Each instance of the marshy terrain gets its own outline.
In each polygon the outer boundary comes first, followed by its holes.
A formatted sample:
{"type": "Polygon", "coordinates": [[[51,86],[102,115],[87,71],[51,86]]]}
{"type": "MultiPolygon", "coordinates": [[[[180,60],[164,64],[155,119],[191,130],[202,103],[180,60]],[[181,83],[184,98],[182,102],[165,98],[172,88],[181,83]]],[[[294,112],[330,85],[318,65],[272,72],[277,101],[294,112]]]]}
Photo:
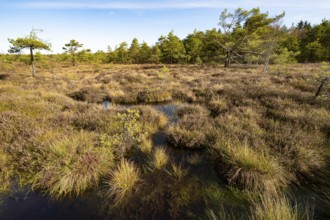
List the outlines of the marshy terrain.
{"type": "Polygon", "coordinates": [[[194,219],[330,219],[330,85],[326,83],[316,99],[315,94],[320,84],[317,76],[321,70],[320,64],[294,64],[279,68],[272,65],[268,74],[263,73],[263,66],[234,66],[227,68],[217,65],[116,65],[112,64],[71,66],[66,63],[56,63],[52,68],[38,67],[36,77],[32,77],[28,66],[18,63],[1,63],[0,68],[0,219],[194,219]],[[109,108],[104,104],[105,100],[109,101],[109,108]]]}

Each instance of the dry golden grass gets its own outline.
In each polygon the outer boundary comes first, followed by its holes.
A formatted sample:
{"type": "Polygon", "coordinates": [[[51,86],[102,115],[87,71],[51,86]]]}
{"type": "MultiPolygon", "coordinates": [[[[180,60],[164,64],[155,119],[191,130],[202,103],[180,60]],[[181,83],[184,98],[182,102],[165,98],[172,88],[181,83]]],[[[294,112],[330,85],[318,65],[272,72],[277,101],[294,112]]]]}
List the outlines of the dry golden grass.
{"type": "Polygon", "coordinates": [[[121,160],[117,168],[110,173],[110,179],[105,183],[107,183],[109,187],[108,194],[110,197],[114,196],[115,204],[118,205],[126,202],[133,193],[138,189],[138,185],[141,180],[140,172],[136,166],[132,163],[124,159],[122,160],[121,160]]]}
{"type": "Polygon", "coordinates": [[[248,146],[246,142],[241,142],[234,139],[228,139],[224,137],[220,137],[211,152],[216,158],[216,166],[219,173],[226,178],[229,183],[236,185],[258,192],[267,192],[275,195],[293,179],[285,170],[277,160],[269,155],[263,150],[255,150],[248,146]]]}
{"type": "Polygon", "coordinates": [[[289,201],[285,196],[279,197],[275,197],[267,195],[261,195],[261,201],[255,201],[254,208],[252,212],[252,216],[249,218],[252,220],[266,219],[269,220],[280,220],[284,219],[289,220],[298,220],[302,219],[309,220],[313,219],[313,209],[309,206],[303,207],[299,207],[295,204],[292,205],[289,201]]]}
{"type": "Polygon", "coordinates": [[[165,149],[166,148],[161,147],[157,147],[154,151],[152,163],[155,168],[159,170],[165,168],[166,164],[167,165],[169,158],[165,149]]]}

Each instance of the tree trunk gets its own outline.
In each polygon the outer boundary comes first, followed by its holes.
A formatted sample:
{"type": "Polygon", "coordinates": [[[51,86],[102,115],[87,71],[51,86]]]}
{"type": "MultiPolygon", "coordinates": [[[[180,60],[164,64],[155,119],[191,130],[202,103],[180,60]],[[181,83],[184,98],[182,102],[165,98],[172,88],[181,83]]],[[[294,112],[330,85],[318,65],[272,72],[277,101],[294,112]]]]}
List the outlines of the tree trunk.
{"type": "Polygon", "coordinates": [[[76,62],[75,61],[75,55],[72,55],[72,66],[75,66],[76,62]]]}
{"type": "Polygon", "coordinates": [[[231,51],[227,51],[226,56],[225,63],[224,67],[226,68],[230,67],[230,65],[232,53],[231,51]]]}
{"type": "Polygon", "coordinates": [[[32,76],[35,77],[36,73],[35,64],[33,61],[31,65],[32,65],[32,76]]]}
{"type": "Polygon", "coordinates": [[[325,83],[329,78],[327,77],[325,78],[321,81],[321,82],[320,86],[318,88],[316,93],[315,94],[314,98],[317,98],[320,94],[325,83]]]}
{"type": "Polygon", "coordinates": [[[33,49],[34,48],[30,47],[30,65],[32,65],[32,76],[35,77],[36,73],[34,61],[33,49]]]}
{"type": "Polygon", "coordinates": [[[267,74],[268,73],[269,65],[269,58],[266,62],[265,60],[263,72],[267,74]]]}
{"type": "Polygon", "coordinates": [[[269,63],[273,49],[273,44],[272,42],[268,49],[265,56],[264,67],[263,72],[267,74],[269,69],[269,63]]]}

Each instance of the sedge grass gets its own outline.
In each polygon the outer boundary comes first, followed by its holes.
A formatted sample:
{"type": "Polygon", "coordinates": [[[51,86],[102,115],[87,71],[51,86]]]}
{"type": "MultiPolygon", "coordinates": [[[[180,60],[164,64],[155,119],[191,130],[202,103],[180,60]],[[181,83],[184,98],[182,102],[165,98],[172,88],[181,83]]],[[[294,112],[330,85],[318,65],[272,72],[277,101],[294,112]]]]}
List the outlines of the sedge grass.
{"type": "Polygon", "coordinates": [[[244,141],[243,143],[237,140],[224,139],[217,142],[213,148],[213,152],[216,156],[216,161],[217,171],[232,184],[245,187],[254,191],[264,191],[271,192],[276,194],[279,190],[287,185],[292,178],[279,163],[276,159],[271,157],[264,151],[260,150],[258,151],[253,149],[244,141]]]}
{"type": "Polygon", "coordinates": [[[110,173],[110,178],[106,183],[109,187],[107,194],[111,197],[113,196],[115,205],[118,205],[126,202],[138,187],[139,182],[141,182],[141,176],[140,172],[136,166],[131,162],[128,161],[124,159],[122,159],[116,169],[112,170],[110,173]]]}
{"type": "Polygon", "coordinates": [[[165,149],[166,148],[161,147],[157,147],[154,152],[152,163],[155,168],[159,170],[163,168],[167,165],[169,158],[165,149]]]}

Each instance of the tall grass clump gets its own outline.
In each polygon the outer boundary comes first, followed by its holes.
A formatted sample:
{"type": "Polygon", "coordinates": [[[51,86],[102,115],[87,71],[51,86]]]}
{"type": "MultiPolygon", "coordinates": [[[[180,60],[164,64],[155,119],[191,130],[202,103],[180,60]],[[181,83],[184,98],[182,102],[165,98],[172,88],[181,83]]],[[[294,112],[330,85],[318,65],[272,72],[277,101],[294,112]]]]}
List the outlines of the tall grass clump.
{"type": "Polygon", "coordinates": [[[249,147],[246,141],[242,142],[233,138],[223,139],[225,138],[220,138],[211,150],[213,156],[215,156],[215,165],[218,173],[231,184],[246,188],[255,191],[266,191],[272,193],[277,193],[279,189],[285,187],[291,179],[291,177],[284,169],[275,158],[273,158],[264,150],[256,150],[249,147]]]}
{"type": "Polygon", "coordinates": [[[175,178],[180,182],[186,175],[188,175],[189,170],[187,169],[189,168],[184,168],[182,163],[177,164],[173,162],[171,164],[171,169],[172,167],[171,171],[168,171],[169,175],[173,176],[175,178]]]}
{"type": "Polygon", "coordinates": [[[107,194],[111,197],[113,196],[114,197],[115,205],[118,205],[124,203],[131,197],[135,190],[137,190],[139,182],[141,182],[141,176],[140,172],[136,166],[131,162],[128,161],[124,159],[122,159],[117,167],[117,168],[110,172],[110,178],[106,183],[109,187],[107,194]]]}
{"type": "Polygon", "coordinates": [[[141,142],[138,146],[141,151],[146,154],[148,154],[152,152],[152,139],[150,138],[144,137],[141,142]]]}
{"type": "Polygon", "coordinates": [[[154,151],[152,163],[155,168],[159,170],[165,167],[168,162],[169,158],[166,152],[165,148],[161,147],[159,147],[154,150],[154,151]]]}
{"type": "Polygon", "coordinates": [[[254,201],[252,213],[250,220],[257,220],[261,219],[274,220],[302,220],[300,219],[309,220],[313,220],[313,208],[307,205],[305,208],[301,208],[296,204],[292,205],[288,199],[284,196],[276,197],[268,195],[262,195],[260,200],[254,201]]]}
{"type": "Polygon", "coordinates": [[[223,205],[221,205],[218,212],[214,212],[214,210],[210,209],[206,209],[206,215],[207,219],[212,220],[232,220],[236,219],[233,213],[225,209],[223,205]]]}
{"type": "Polygon", "coordinates": [[[102,176],[105,176],[113,164],[114,157],[111,149],[99,146],[95,142],[95,135],[85,132],[78,132],[76,133],[71,133],[70,136],[61,135],[52,140],[48,144],[47,142],[36,151],[32,153],[36,156],[31,161],[27,161],[31,158],[25,158],[26,162],[34,164],[35,173],[30,173],[30,178],[26,181],[32,184],[32,188],[44,190],[54,197],[74,196],[82,194],[84,191],[93,186],[97,186],[102,176]]]}

